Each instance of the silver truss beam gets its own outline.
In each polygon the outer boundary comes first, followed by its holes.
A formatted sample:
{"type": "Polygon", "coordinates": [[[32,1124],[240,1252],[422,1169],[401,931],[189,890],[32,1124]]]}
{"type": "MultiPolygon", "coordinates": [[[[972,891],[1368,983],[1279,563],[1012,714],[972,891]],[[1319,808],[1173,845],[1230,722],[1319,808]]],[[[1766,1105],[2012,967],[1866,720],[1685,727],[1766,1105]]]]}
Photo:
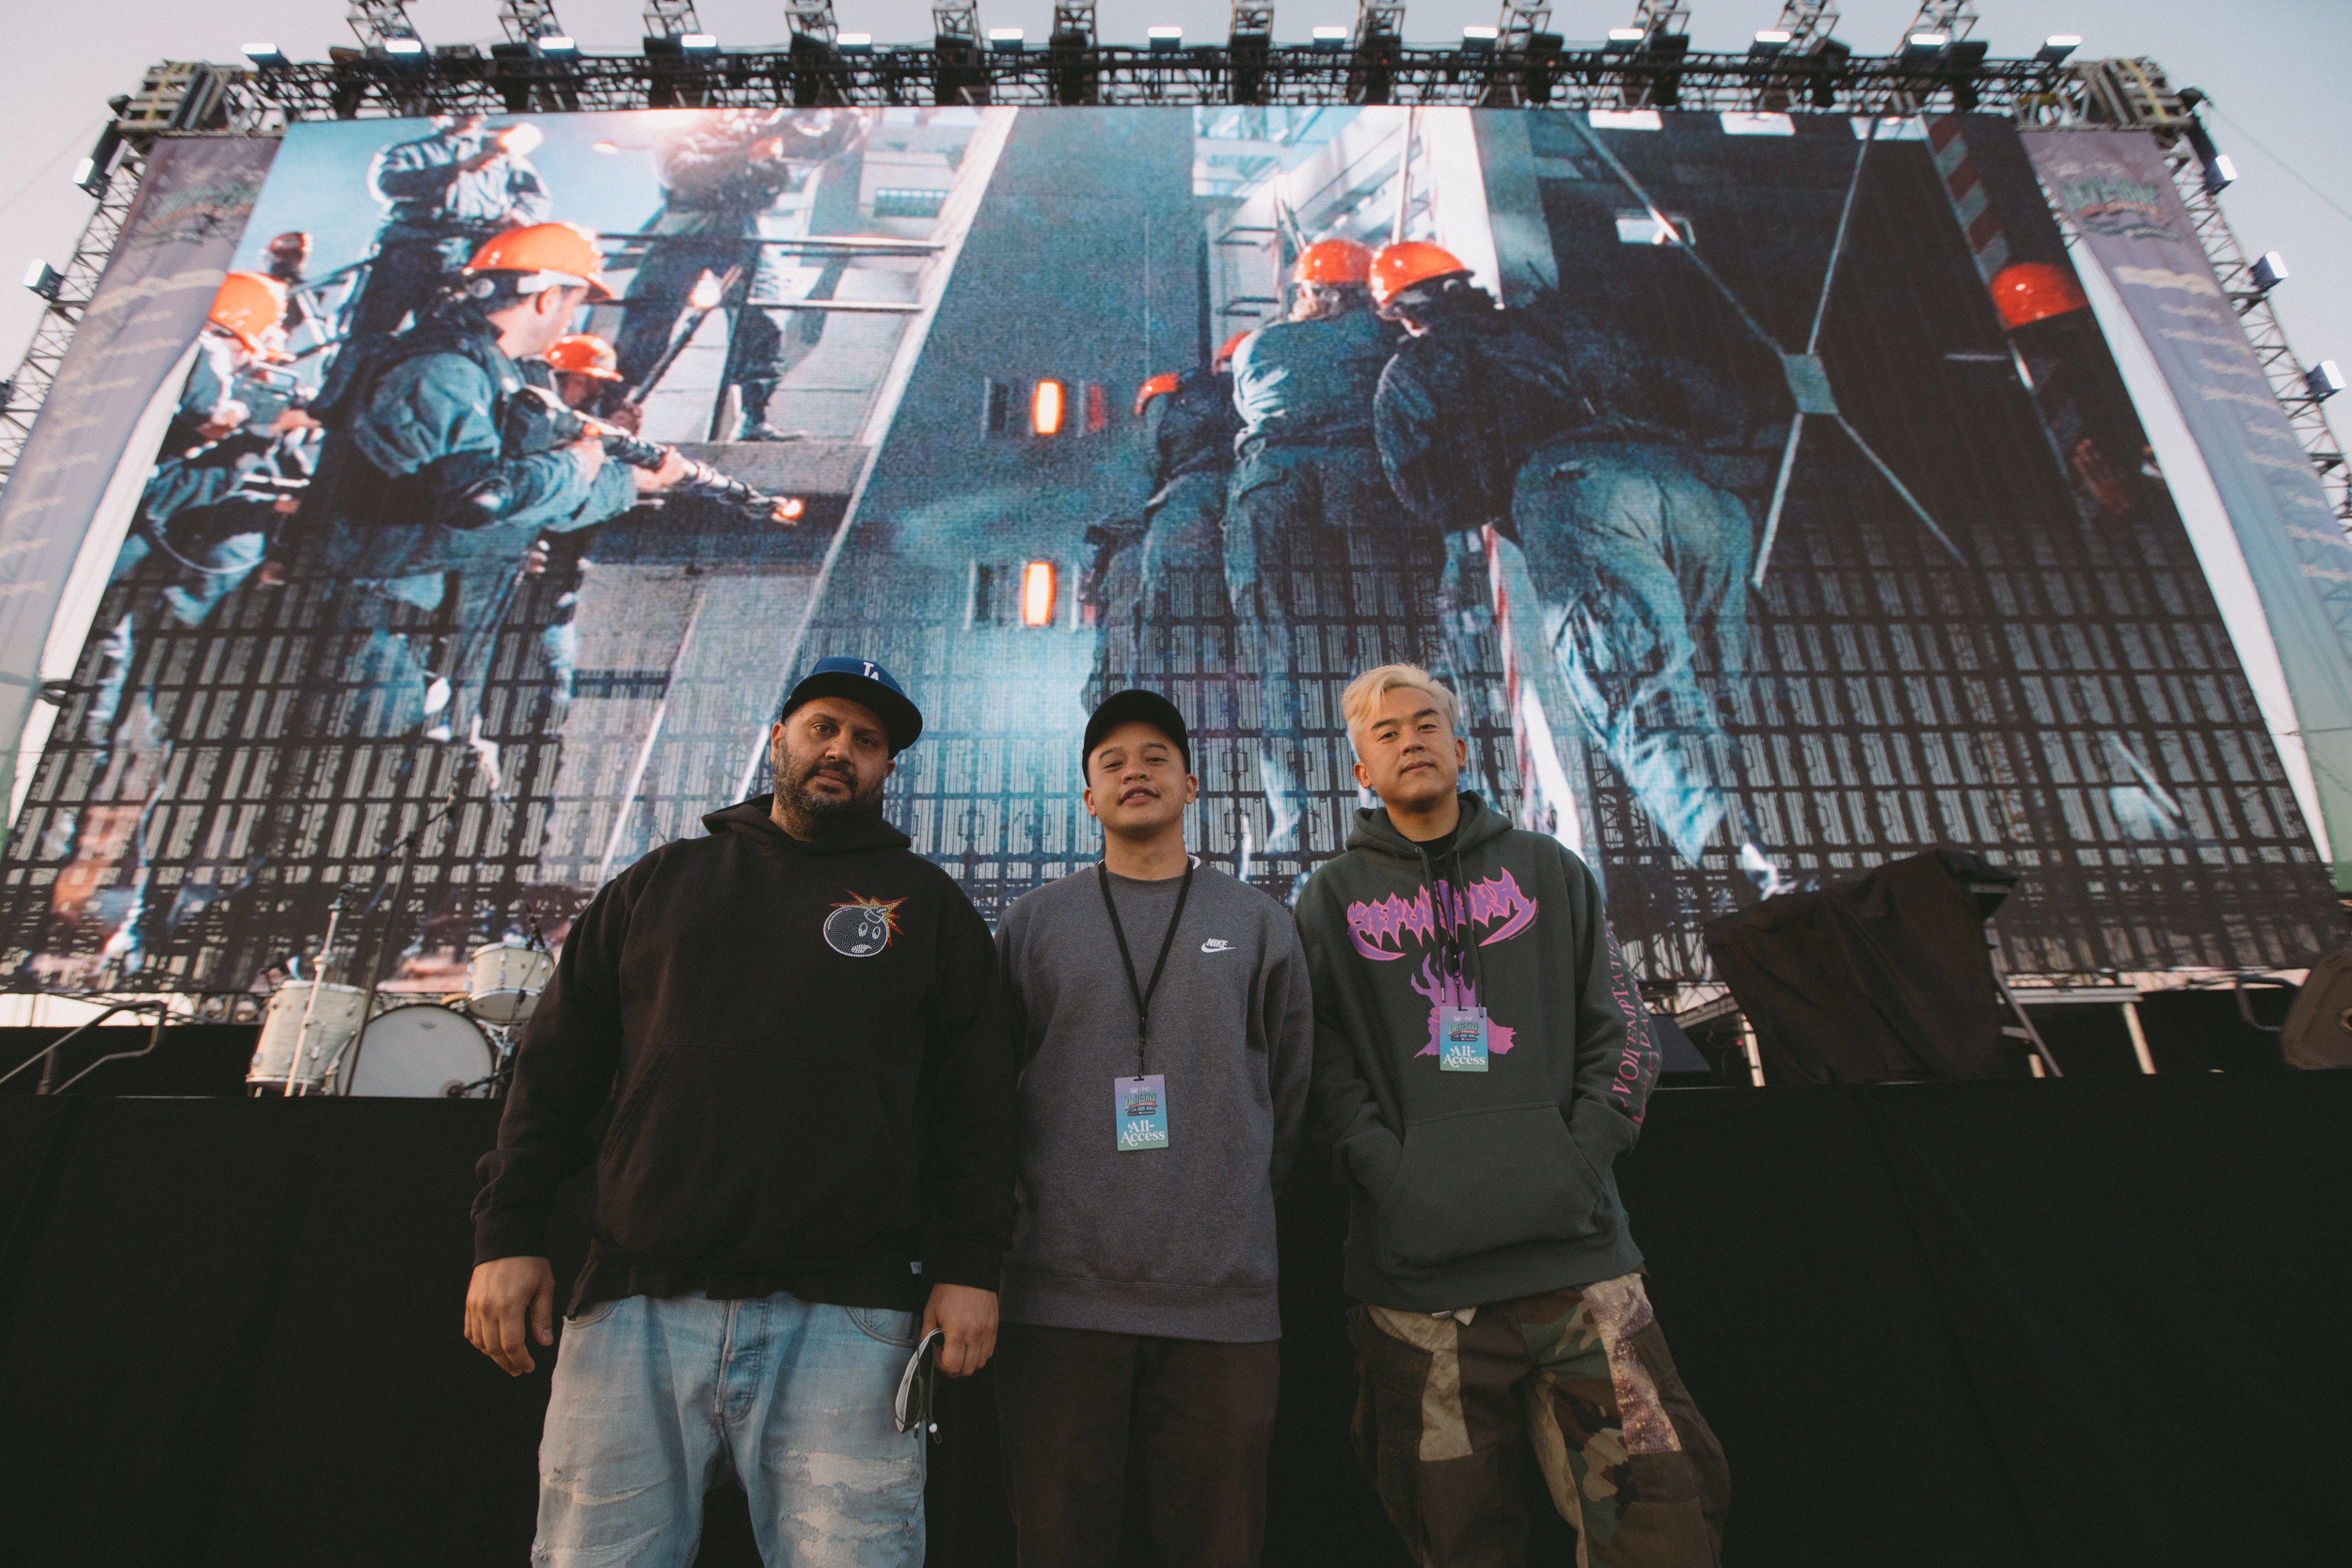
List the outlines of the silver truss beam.
{"type": "Polygon", "coordinates": [[[1691,9],[1688,0],[1639,0],[1628,26],[1653,37],[1662,34],[1687,34],[1691,9]]]}
{"type": "Polygon", "coordinates": [[[645,36],[653,38],[677,38],[703,32],[691,0],[646,0],[644,21],[645,36]]]}
{"type": "Polygon", "coordinates": [[[1916,35],[1939,35],[1956,43],[1972,32],[1979,18],[1974,0],[1924,0],[1916,15],[1904,32],[1902,42],[1916,35]]]}
{"type": "Polygon", "coordinates": [[[564,30],[556,16],[551,0],[501,0],[500,16],[501,25],[511,42],[527,43],[544,37],[564,35],[564,30]]]}
{"type": "Polygon", "coordinates": [[[967,40],[977,45],[980,37],[977,0],[944,0],[933,7],[934,26],[936,37],[967,40]]]}
{"type": "Polygon", "coordinates": [[[1517,0],[1503,0],[1497,25],[1498,31],[1497,51],[1503,54],[1525,54],[1532,50],[1536,37],[1549,31],[1552,8],[1547,4],[1523,4],[1517,0]]]}
{"type": "Polygon", "coordinates": [[[1271,39],[1274,8],[1271,2],[1260,4],[1252,0],[1232,0],[1228,37],[1238,38],[1271,39]]]}
{"type": "Polygon", "coordinates": [[[832,0],[789,0],[787,8],[789,30],[793,35],[830,44],[838,38],[838,22],[832,0]]]}
{"type": "Polygon", "coordinates": [[[1372,40],[1381,40],[1392,43],[1401,39],[1406,7],[1402,0],[1359,0],[1359,7],[1351,40],[1359,47],[1372,40]]]}
{"type": "Polygon", "coordinates": [[[346,20],[364,47],[380,50],[391,40],[420,40],[420,37],[405,11],[405,0],[352,0],[346,20]]]}
{"type": "Polygon", "coordinates": [[[1841,14],[1836,0],[1787,0],[1776,23],[1776,29],[1791,35],[1784,52],[1793,55],[1812,53],[1833,34],[1841,14]]]}

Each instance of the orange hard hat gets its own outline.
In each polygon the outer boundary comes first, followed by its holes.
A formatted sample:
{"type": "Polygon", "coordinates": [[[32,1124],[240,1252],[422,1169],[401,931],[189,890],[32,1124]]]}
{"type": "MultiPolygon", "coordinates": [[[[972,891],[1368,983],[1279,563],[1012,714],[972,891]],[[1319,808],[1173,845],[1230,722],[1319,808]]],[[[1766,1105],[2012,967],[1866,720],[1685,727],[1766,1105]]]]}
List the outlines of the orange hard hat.
{"type": "Polygon", "coordinates": [[[1240,346],[1257,328],[1252,327],[1234,333],[1221,344],[1212,361],[1212,370],[1228,365],[1240,346]]]}
{"type": "Polygon", "coordinates": [[[259,356],[284,362],[292,357],[269,341],[270,329],[278,327],[287,307],[285,285],[261,273],[234,271],[227,273],[208,311],[207,321],[234,337],[246,349],[259,356]]]}
{"type": "Polygon", "coordinates": [[[1172,394],[1179,388],[1180,377],[1176,372],[1163,372],[1148,378],[1138,389],[1134,407],[1136,417],[1142,418],[1150,401],[1156,396],[1172,394]]]}
{"type": "Polygon", "coordinates": [[[468,276],[493,271],[551,276],[586,284],[591,299],[609,301],[614,297],[601,274],[601,255],[595,234],[580,226],[567,223],[544,223],[507,230],[486,241],[463,269],[468,276]]]}
{"type": "Polygon", "coordinates": [[[2051,262],[2021,262],[2003,269],[1989,286],[1997,311],[2007,328],[2012,330],[2055,316],[2088,308],[2090,302],[2074,277],[2066,269],[2051,262]]]}
{"type": "Polygon", "coordinates": [[[1386,306],[1398,293],[1418,284],[1452,275],[1467,274],[1470,270],[1458,258],[1437,245],[1418,241],[1406,241],[1385,246],[1373,258],[1369,270],[1369,286],[1375,301],[1386,306]]]}
{"type": "Polygon", "coordinates": [[[1369,277],[1373,262],[1373,251],[1359,243],[1345,239],[1327,239],[1308,246],[1297,259],[1292,274],[1294,281],[1327,285],[1364,284],[1369,277]]]}
{"type": "Polygon", "coordinates": [[[555,372],[576,373],[600,380],[616,381],[622,379],[617,368],[617,356],[613,346],[601,337],[592,333],[574,333],[559,338],[546,352],[544,359],[555,372]]]}

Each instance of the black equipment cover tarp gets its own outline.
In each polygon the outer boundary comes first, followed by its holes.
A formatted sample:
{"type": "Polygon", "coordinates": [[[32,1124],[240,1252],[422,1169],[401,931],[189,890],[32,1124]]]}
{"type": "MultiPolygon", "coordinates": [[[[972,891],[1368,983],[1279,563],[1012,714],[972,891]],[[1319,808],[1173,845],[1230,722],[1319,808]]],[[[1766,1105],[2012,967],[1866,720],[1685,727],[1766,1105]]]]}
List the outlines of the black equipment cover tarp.
{"type": "Polygon", "coordinates": [[[1978,1078],[1996,1075],[2015,1053],[2004,1049],[2002,1005],[1983,931],[1986,910],[1972,886],[2012,885],[2017,878],[1964,852],[1944,849],[1884,863],[1855,881],[1780,896],[1707,924],[1702,934],[1713,964],[1756,1031],[1767,1084],[1873,1082],[1922,1078],[1978,1078]]]}
{"type": "MultiPolygon", "coordinates": [[[[2332,1561],[2352,1531],[2342,1412],[2352,1376],[2341,1306],[2352,1293],[2341,1196],[2352,1187],[2352,1074],[2266,1074],[1659,1093],[1623,1183],[1677,1362],[1729,1452],[1736,1482],[1726,1560],[1736,1565],[2194,1565],[2332,1561]]],[[[521,1562],[532,1529],[532,1467],[547,1374],[509,1381],[459,1338],[473,1159],[491,1139],[498,1107],[480,1102],[103,1100],[0,1100],[0,1506],[11,1564],[459,1567],[521,1562]]],[[[1280,1568],[1403,1563],[1347,1449],[1348,1354],[1338,1318],[1338,1202],[1311,1178],[1284,1197],[1284,1404],[1276,1440],[1267,1561],[1280,1568]]],[[[946,1386],[930,1490],[933,1564],[1009,1564],[986,1377],[946,1386]]],[[[744,1563],[739,1497],[706,1537],[705,1563],[744,1563]]],[[[556,1259],[581,1243],[576,1201],[556,1259]]]]}

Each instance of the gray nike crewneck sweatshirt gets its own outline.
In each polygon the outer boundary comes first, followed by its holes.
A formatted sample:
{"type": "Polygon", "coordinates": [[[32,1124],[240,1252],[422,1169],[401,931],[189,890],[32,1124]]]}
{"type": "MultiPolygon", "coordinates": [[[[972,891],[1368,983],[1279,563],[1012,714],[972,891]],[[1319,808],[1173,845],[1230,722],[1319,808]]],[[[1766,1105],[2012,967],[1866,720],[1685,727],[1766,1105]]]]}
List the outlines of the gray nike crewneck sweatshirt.
{"type": "MultiPolygon", "coordinates": [[[[1295,1153],[1305,1112],[1312,1043],[1311,1001],[1303,951],[1288,911],[1261,891],[1199,864],[1152,1008],[1144,1073],[1165,1076],[1168,1147],[1122,1152],[1117,1148],[1113,1085],[1138,1073],[1136,1009],[1093,866],[1022,895],[1002,917],[997,942],[1024,1064],[1020,1084],[1019,1207],[1014,1242],[1004,1261],[1000,1309],[1007,1322],[1214,1341],[1258,1342],[1279,1338],[1274,1195],[1295,1153]]],[[[1183,879],[1145,882],[1113,876],[1110,883],[1140,987],[1147,987],[1183,879]]]]}

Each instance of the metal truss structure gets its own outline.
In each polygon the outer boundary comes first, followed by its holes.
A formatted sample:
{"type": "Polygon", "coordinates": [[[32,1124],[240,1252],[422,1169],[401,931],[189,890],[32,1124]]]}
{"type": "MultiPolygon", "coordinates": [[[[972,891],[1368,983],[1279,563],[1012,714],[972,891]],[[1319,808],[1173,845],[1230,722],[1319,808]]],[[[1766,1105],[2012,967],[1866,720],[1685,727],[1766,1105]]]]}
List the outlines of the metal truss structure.
{"type": "MultiPolygon", "coordinates": [[[[1099,43],[1089,3],[1057,4],[1055,42],[1045,51],[987,48],[975,0],[939,0],[930,44],[842,47],[829,0],[791,0],[788,50],[685,52],[675,40],[701,37],[692,0],[646,0],[646,35],[670,46],[638,55],[535,55],[519,40],[485,56],[470,47],[387,52],[386,40],[416,39],[402,0],[353,0],[349,18],[365,49],[334,51],[331,60],[237,67],[177,62],[156,65],[117,119],[122,149],[24,359],[0,389],[0,483],[13,466],[127,213],[147,147],[161,134],[270,135],[297,120],[453,113],[798,104],[1443,104],[1613,109],[1629,104],[1708,110],[1839,108],[1909,114],[1934,106],[2008,114],[2031,126],[2145,128],[2163,143],[2201,238],[2340,516],[2352,526],[2344,455],[2237,238],[2203,180],[2190,142],[2194,113],[2151,60],[1990,59],[1979,46],[1927,52],[1908,40],[1886,57],[1852,56],[1828,34],[1837,16],[1835,0],[1785,0],[1779,24],[1791,40],[1774,53],[1690,54],[1681,36],[1651,30],[1637,47],[1569,48],[1547,30],[1549,8],[1505,0],[1496,39],[1482,48],[1409,46],[1397,39],[1404,7],[1390,0],[1363,0],[1346,46],[1272,44],[1272,5],[1235,3],[1231,44],[1152,49],[1099,43]]],[[[1977,22],[1970,0],[1925,0],[1912,28],[1957,42],[1977,22]]],[[[506,0],[509,27],[553,25],[552,0],[506,0]]],[[[1640,0],[1635,24],[1648,30],[1678,25],[1681,0],[1640,0]]]]}
{"type": "Polygon", "coordinates": [[[2160,64],[2146,58],[2119,58],[2086,63],[2067,71],[2057,95],[2029,106],[2020,119],[2038,127],[2096,126],[2147,130],[2155,135],[2202,246],[2269,381],[2273,393],[2317,472],[2333,511],[2348,531],[2352,531],[2352,471],[2319,398],[2315,396],[2247,251],[2230,225],[2198,155],[2194,135],[2196,98],[2172,89],[2160,64]]]}

